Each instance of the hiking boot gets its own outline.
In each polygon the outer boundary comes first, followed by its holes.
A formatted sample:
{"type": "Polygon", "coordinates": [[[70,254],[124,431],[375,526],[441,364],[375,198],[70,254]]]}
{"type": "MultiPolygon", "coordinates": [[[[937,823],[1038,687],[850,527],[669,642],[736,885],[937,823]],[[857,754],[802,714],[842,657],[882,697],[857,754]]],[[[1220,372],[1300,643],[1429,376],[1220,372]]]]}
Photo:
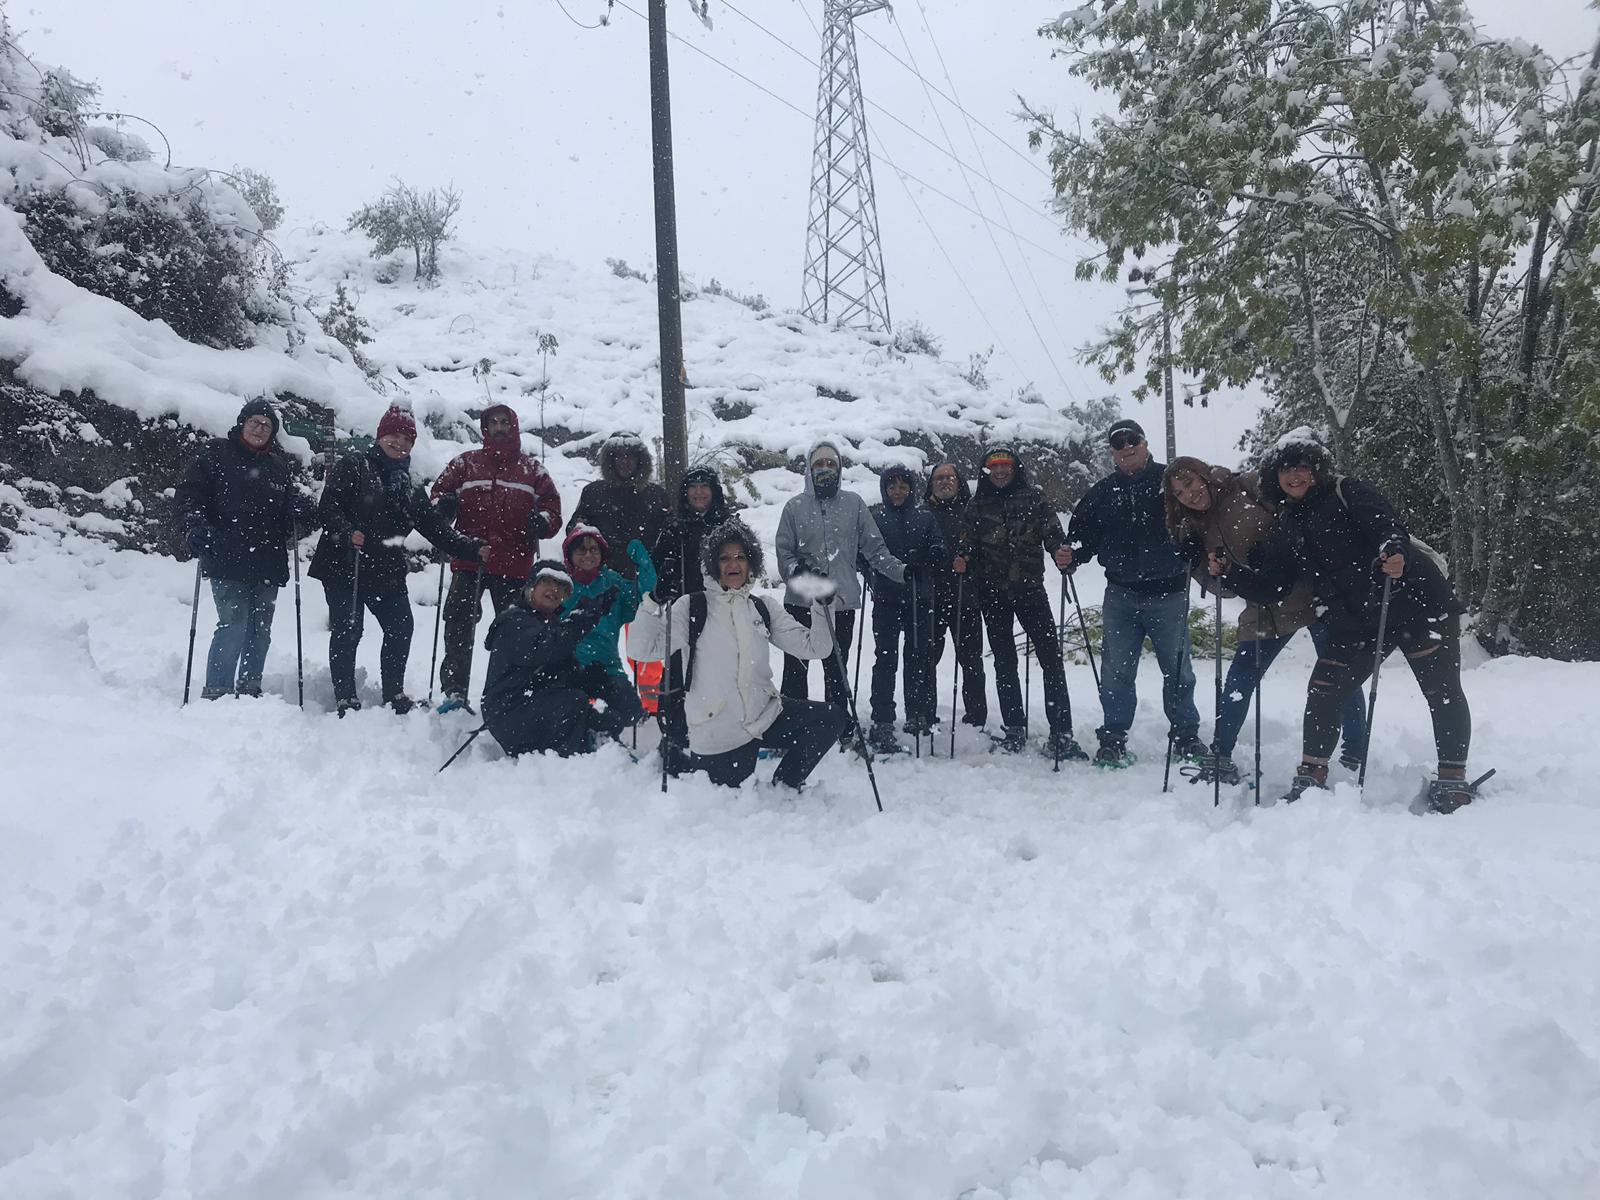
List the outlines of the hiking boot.
{"type": "Polygon", "coordinates": [[[353,712],[360,711],[362,706],[359,700],[354,698],[340,699],[336,701],[336,709],[338,717],[342,719],[348,712],[353,712]]]}
{"type": "Polygon", "coordinates": [[[403,693],[398,693],[385,699],[384,705],[392,710],[398,715],[408,714],[415,706],[415,702],[403,693]]]}
{"type": "Polygon", "coordinates": [[[1028,735],[1026,726],[1004,726],[1003,731],[1003,736],[997,740],[994,748],[1004,753],[1019,753],[1026,748],[1028,735]]]}
{"type": "Polygon", "coordinates": [[[933,736],[938,722],[926,719],[913,720],[909,719],[902,725],[902,731],[906,734],[917,738],[933,736]]]}
{"type": "Polygon", "coordinates": [[[1171,741],[1171,751],[1173,759],[1185,759],[1197,762],[1211,757],[1211,748],[1204,743],[1194,731],[1174,732],[1171,741]]]}
{"type": "Polygon", "coordinates": [[[890,755],[908,752],[896,736],[894,725],[888,722],[878,722],[873,724],[867,740],[868,744],[875,753],[883,755],[890,755]]]}
{"type": "Polygon", "coordinates": [[[1127,750],[1126,738],[1119,736],[1107,736],[1101,735],[1097,752],[1093,760],[1095,766],[1107,769],[1123,769],[1132,766],[1136,758],[1127,750]]]}
{"type": "Polygon", "coordinates": [[[1089,761],[1089,756],[1069,731],[1058,731],[1049,733],[1039,751],[1043,757],[1065,761],[1089,761]]]}
{"type": "Polygon", "coordinates": [[[260,684],[254,685],[241,685],[238,690],[237,695],[242,698],[258,699],[262,698],[263,693],[260,684]]]}
{"type": "Polygon", "coordinates": [[[1480,786],[1497,772],[1492,769],[1475,780],[1437,778],[1429,782],[1427,791],[1426,804],[1427,811],[1443,815],[1447,815],[1472,802],[1477,797],[1480,786]]]}
{"type": "Polygon", "coordinates": [[[1294,803],[1312,789],[1327,790],[1327,782],[1328,768],[1326,764],[1312,764],[1302,763],[1298,769],[1289,790],[1281,797],[1285,803],[1294,803]]]}
{"type": "Polygon", "coordinates": [[[466,696],[458,694],[451,694],[446,697],[443,702],[439,704],[436,710],[441,715],[456,711],[464,711],[472,715],[476,715],[466,696]]]}
{"type": "Polygon", "coordinates": [[[1219,782],[1225,786],[1236,786],[1242,782],[1242,775],[1230,755],[1209,753],[1198,761],[1182,768],[1181,773],[1193,783],[1212,783],[1219,782]]]}

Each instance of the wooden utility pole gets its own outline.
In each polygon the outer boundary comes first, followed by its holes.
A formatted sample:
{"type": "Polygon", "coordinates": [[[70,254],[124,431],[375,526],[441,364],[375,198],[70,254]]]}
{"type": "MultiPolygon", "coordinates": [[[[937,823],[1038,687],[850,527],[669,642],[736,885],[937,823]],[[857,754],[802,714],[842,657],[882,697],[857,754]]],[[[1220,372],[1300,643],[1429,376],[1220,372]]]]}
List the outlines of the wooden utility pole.
{"type": "Polygon", "coordinates": [[[666,16],[666,0],[649,0],[648,12],[660,354],[664,485],[673,496],[687,464],[687,432],[672,138],[666,16]]]}

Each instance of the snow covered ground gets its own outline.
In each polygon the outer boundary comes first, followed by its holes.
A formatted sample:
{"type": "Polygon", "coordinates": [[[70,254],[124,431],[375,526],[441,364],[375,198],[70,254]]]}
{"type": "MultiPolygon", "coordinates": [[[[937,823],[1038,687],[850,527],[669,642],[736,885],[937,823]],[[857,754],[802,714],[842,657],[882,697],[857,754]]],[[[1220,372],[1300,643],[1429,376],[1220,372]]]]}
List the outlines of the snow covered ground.
{"type": "MultiPolygon", "coordinates": [[[[1600,806],[1588,761],[1598,666],[1504,659],[1468,672],[1478,729],[1474,762],[1502,771],[1485,801],[1446,820],[1406,814],[1429,749],[1425,710],[1403,668],[1387,672],[1366,803],[1346,781],[1328,797],[1263,811],[1183,785],[1162,795],[1157,679],[1144,677],[1135,769],[1113,774],[989,756],[963,728],[957,759],[880,764],[885,814],[875,813],[860,764],[832,755],[798,803],[754,785],[734,794],[687,780],[660,796],[652,766],[611,749],[588,761],[507,761],[480,744],[442,776],[434,773],[471,722],[368,710],[341,722],[330,714],[321,590],[306,590],[308,710],[278,698],[178,705],[193,575],[187,566],[67,535],[21,537],[0,565],[0,763],[0,1197],[114,1198],[511,1197],[1281,1198],[1594,1198],[1600,1188],[1600,806]]],[[[1300,647],[1268,676],[1267,782],[1281,786],[1292,763],[1307,655],[1300,647]]],[[[293,692],[293,601],[280,601],[268,690],[293,692]]],[[[1087,667],[1069,671],[1082,737],[1099,716],[1087,667]]],[[[410,684],[424,692],[432,610],[419,606],[410,684]]],[[[375,635],[360,660],[375,675],[375,635]]]]}

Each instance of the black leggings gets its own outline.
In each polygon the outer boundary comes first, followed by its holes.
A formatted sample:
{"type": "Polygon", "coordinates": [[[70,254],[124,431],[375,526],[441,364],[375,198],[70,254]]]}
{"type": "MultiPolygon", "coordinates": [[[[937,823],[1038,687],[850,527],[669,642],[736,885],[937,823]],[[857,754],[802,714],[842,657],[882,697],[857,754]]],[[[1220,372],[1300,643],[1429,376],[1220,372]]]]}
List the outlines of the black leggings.
{"type": "MultiPolygon", "coordinates": [[[[1453,617],[1444,622],[1387,635],[1385,656],[1394,649],[1401,649],[1430,708],[1439,764],[1448,767],[1465,767],[1471,739],[1471,712],[1461,684],[1461,651],[1458,619],[1453,617]]],[[[1372,674],[1377,651],[1376,638],[1359,642],[1333,641],[1318,660],[1308,688],[1304,722],[1304,756],[1307,761],[1325,761],[1331,756],[1340,735],[1342,707],[1346,698],[1365,684],[1372,674]]]]}
{"type": "Polygon", "coordinates": [[[701,756],[699,762],[713,784],[737,787],[753,773],[762,747],[781,747],[785,752],[773,778],[774,782],[798,789],[841,735],[849,722],[844,710],[834,705],[784,697],[780,716],[761,736],[734,750],[719,754],[701,756]]]}

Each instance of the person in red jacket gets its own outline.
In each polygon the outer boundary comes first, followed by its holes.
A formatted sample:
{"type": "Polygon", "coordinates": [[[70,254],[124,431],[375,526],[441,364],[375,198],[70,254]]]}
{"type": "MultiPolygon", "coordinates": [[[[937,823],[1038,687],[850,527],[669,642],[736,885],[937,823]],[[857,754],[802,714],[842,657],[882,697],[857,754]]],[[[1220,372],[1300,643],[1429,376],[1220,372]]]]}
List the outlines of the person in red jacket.
{"type": "Polygon", "coordinates": [[[483,447],[456,456],[432,486],[431,498],[445,515],[454,507],[457,530],[487,542],[492,550],[486,564],[453,559],[451,584],[443,611],[445,650],[439,679],[445,699],[440,712],[467,707],[476,630],[481,619],[481,592],[488,591],[497,615],[516,601],[537,554],[540,539],[555,535],[561,528],[561,501],[553,480],[539,461],[521,450],[519,420],[509,405],[493,405],[480,416],[483,447]]]}

